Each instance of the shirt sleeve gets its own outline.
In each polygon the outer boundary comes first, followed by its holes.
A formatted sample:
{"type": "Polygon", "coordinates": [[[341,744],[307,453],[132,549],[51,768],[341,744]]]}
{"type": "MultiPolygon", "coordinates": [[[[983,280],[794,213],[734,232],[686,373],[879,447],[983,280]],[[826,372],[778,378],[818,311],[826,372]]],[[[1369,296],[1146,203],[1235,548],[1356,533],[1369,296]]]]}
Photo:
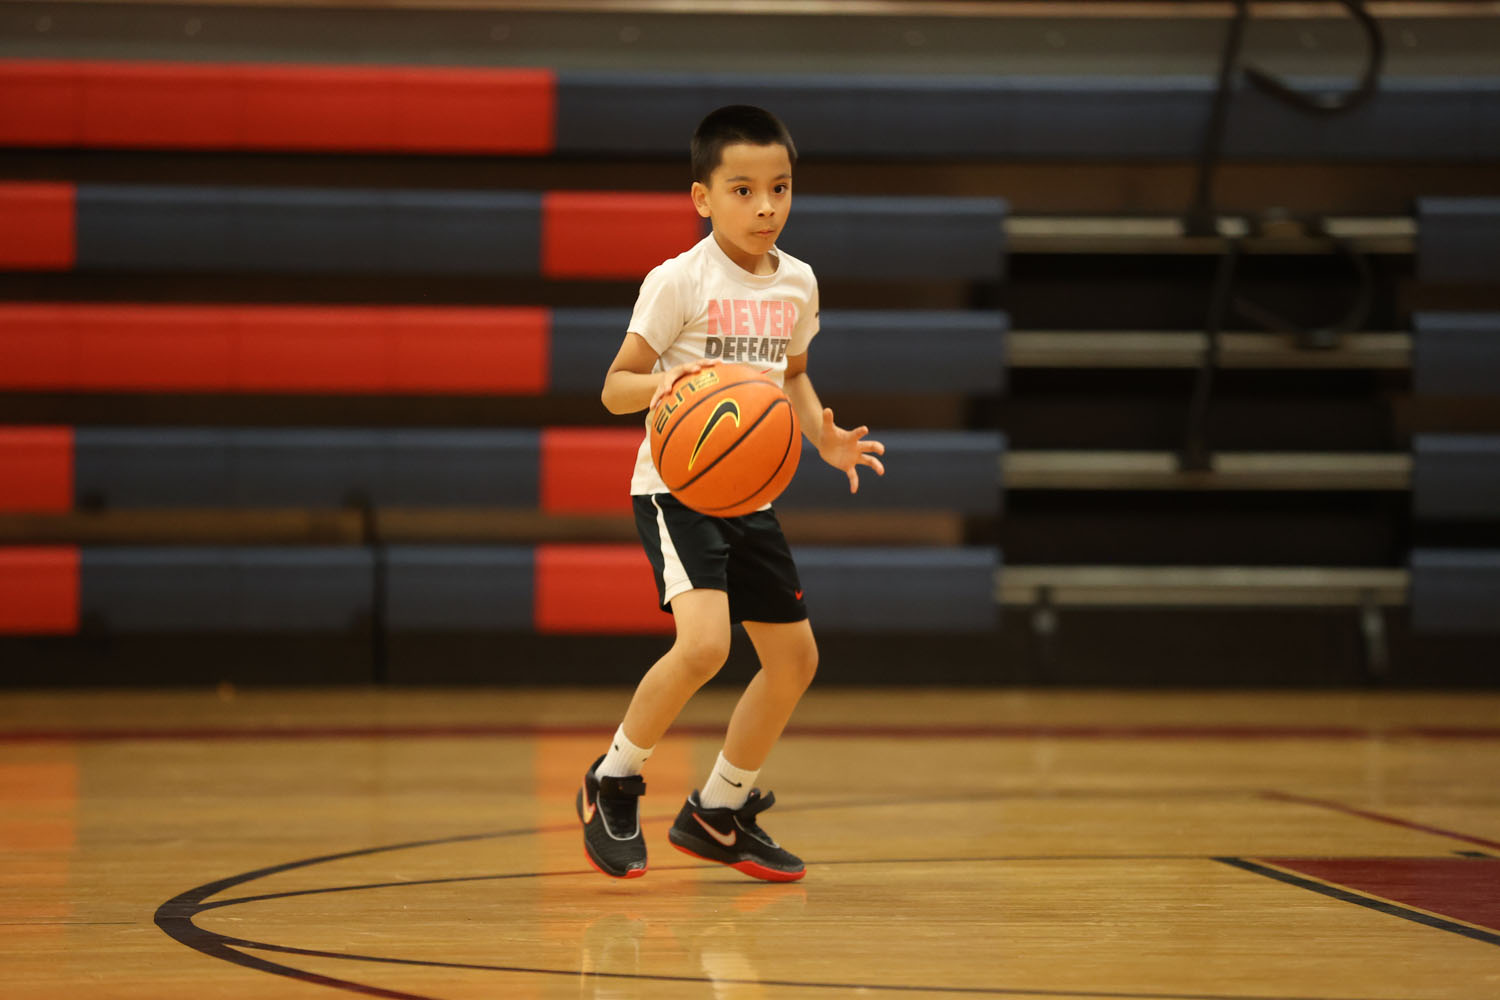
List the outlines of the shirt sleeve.
{"type": "Polygon", "coordinates": [[[807,352],[811,341],[820,329],[819,312],[819,291],[815,280],[813,280],[808,306],[797,319],[788,348],[788,354],[794,356],[807,352]]]}
{"type": "Polygon", "coordinates": [[[663,354],[677,338],[686,325],[688,318],[685,314],[685,300],[675,268],[668,261],[649,272],[642,284],[627,330],[642,336],[658,355],[663,354]]]}

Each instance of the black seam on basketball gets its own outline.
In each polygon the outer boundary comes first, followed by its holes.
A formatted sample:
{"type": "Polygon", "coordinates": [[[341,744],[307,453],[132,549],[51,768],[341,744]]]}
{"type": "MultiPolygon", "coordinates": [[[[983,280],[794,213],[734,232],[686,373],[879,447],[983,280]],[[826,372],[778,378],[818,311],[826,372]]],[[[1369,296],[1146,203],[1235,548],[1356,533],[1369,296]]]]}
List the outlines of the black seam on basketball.
{"type": "MultiPolygon", "coordinates": [[[[742,431],[736,441],[710,463],[699,473],[685,483],[674,489],[685,490],[711,471],[754,433],[755,429],[759,426],[774,412],[781,406],[786,406],[790,409],[790,402],[784,397],[773,401],[751,425],[742,431]]],[[[724,509],[735,505],[730,504],[711,509],[724,509]]]]}

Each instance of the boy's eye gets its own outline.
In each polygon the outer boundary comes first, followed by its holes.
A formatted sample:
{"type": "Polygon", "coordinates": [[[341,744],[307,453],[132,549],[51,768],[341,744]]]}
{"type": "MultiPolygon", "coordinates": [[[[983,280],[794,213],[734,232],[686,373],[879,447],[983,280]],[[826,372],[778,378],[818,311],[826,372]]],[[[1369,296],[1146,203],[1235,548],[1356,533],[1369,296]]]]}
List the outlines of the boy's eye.
{"type": "Polygon", "coordinates": [[[742,196],[745,196],[749,194],[749,188],[744,186],[740,186],[735,189],[735,193],[742,196]]]}
{"type": "Polygon", "coordinates": [[[789,189],[789,185],[785,184],[780,184],[775,187],[775,192],[779,194],[785,194],[789,189]]]}

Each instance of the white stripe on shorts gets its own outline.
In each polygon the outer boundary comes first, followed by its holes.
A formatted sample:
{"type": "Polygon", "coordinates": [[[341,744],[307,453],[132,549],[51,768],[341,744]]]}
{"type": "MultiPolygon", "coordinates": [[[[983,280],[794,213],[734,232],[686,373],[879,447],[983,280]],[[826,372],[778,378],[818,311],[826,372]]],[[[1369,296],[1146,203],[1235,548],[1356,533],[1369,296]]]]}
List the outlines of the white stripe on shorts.
{"type": "Polygon", "coordinates": [[[664,565],[663,574],[664,593],[662,604],[669,604],[674,597],[694,588],[685,568],[681,562],[670,534],[662,509],[657,501],[657,497],[653,494],[650,498],[657,515],[656,519],[664,565]]]}

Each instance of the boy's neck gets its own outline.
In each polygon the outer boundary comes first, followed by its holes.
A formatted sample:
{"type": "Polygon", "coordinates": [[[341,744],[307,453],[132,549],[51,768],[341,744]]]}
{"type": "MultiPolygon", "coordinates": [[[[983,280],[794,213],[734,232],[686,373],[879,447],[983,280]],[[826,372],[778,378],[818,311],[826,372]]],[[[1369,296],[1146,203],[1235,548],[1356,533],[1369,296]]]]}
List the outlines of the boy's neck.
{"type": "Polygon", "coordinates": [[[712,235],[717,245],[731,262],[752,275],[759,276],[768,276],[777,272],[779,265],[779,258],[772,252],[757,255],[745,253],[721,236],[718,230],[714,228],[712,235]]]}

